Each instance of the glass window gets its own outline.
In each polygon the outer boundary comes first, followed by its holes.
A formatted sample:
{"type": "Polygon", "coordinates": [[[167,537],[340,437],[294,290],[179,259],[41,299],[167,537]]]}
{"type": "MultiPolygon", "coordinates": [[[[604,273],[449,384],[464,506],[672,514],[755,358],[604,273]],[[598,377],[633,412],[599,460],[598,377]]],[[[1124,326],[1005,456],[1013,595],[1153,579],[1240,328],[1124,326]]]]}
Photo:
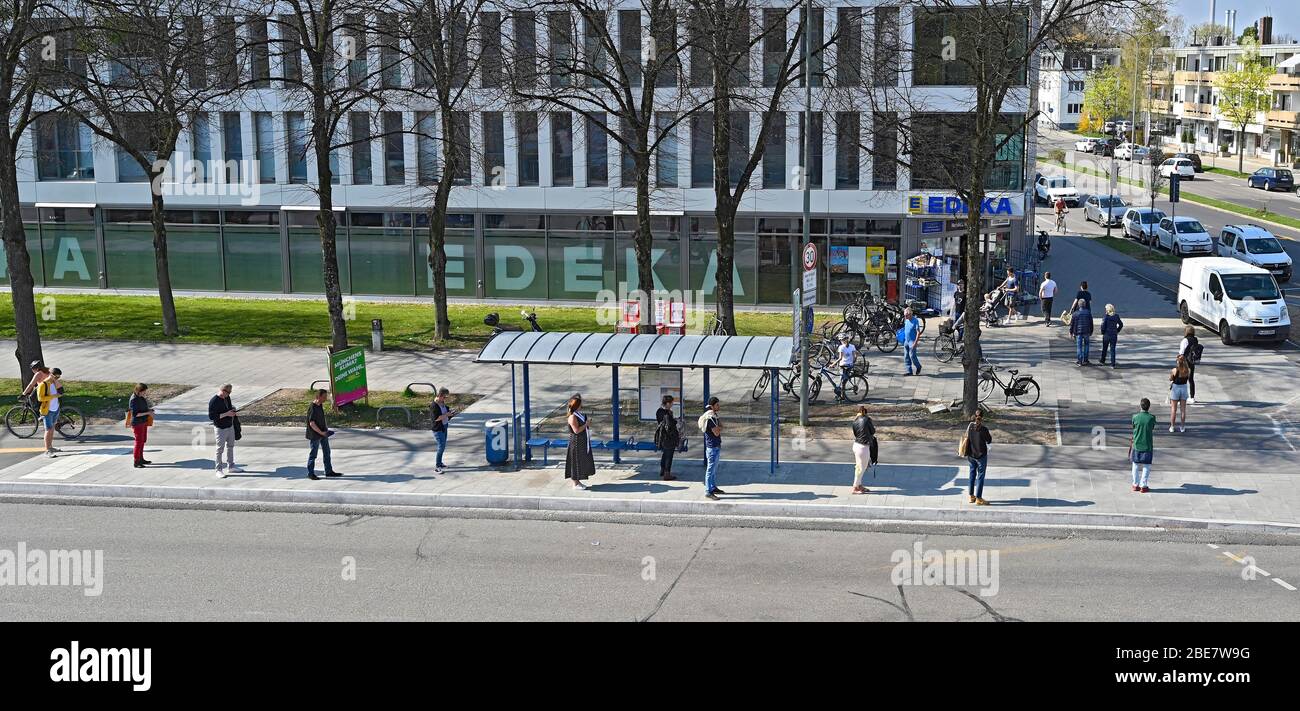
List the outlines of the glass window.
{"type": "Polygon", "coordinates": [[[763,20],[763,75],[762,79],[764,87],[775,87],[781,77],[788,46],[786,35],[788,8],[764,8],[762,12],[763,20]]]}
{"type": "MultiPolygon", "coordinates": [[[[478,277],[476,259],[476,243],[473,226],[474,215],[464,214],[448,214],[443,250],[446,255],[445,280],[448,296],[476,296],[478,277]]],[[[424,275],[416,280],[416,294],[421,295],[431,295],[434,291],[433,271],[429,264],[429,242],[428,215],[417,213],[415,234],[420,262],[416,267],[416,273],[424,275]]]]}
{"type": "Polygon", "coordinates": [[[270,70],[268,35],[268,26],[266,17],[253,17],[246,18],[248,29],[248,49],[250,56],[250,71],[252,80],[252,86],[256,88],[264,88],[269,86],[270,70]]]}
{"type": "MultiPolygon", "coordinates": [[[[717,274],[718,262],[716,230],[713,218],[691,218],[692,225],[688,262],[690,266],[689,283],[691,289],[701,293],[704,303],[715,303],[717,292],[717,274]]],[[[755,304],[756,292],[755,280],[757,251],[753,220],[738,218],[735,230],[734,258],[732,278],[733,299],[740,304],[755,304]]]]}
{"type": "Polygon", "coordinates": [[[402,58],[398,42],[399,32],[398,14],[389,12],[379,13],[377,39],[380,46],[379,67],[381,88],[396,88],[402,86],[402,58]]]}
{"type": "Polygon", "coordinates": [[[484,280],[487,297],[524,298],[547,298],[547,283],[548,268],[544,222],[542,215],[509,214],[505,215],[484,215],[485,274],[484,280]]]}
{"type": "Polygon", "coordinates": [[[382,217],[382,227],[357,227],[355,222],[356,214],[352,215],[354,223],[349,229],[349,256],[352,293],[401,295],[414,293],[413,271],[414,257],[410,215],[406,213],[396,214],[384,213],[382,217]]]}
{"type": "MultiPolygon", "coordinates": [[[[1014,58],[1022,54],[1028,30],[1028,19],[1022,16],[1029,11],[1025,7],[1011,6],[997,9],[981,8],[922,8],[915,12],[915,47],[913,51],[913,84],[920,86],[970,86],[976,79],[971,76],[972,62],[954,61],[947,54],[951,45],[945,38],[952,38],[957,47],[972,47],[967,52],[983,52],[991,56],[1014,58]],[[987,24],[1000,18],[990,18],[990,14],[1006,13],[1007,20],[1022,26],[1022,34],[1011,47],[1000,46],[1007,41],[1003,31],[988,32],[987,24]]],[[[1025,84],[1025,67],[1019,67],[1019,85],[1025,84]]],[[[1011,67],[992,67],[990,71],[1009,71],[1011,67]]]]}
{"type": "Polygon", "coordinates": [[[617,289],[617,280],[615,276],[615,244],[612,233],[579,232],[552,230],[548,233],[547,247],[550,267],[549,272],[549,299],[591,299],[603,289],[617,289]]]}
{"type": "Polygon", "coordinates": [[[71,116],[59,114],[48,114],[36,119],[36,154],[39,180],[93,180],[94,174],[91,128],[71,116]]]}
{"type": "Polygon", "coordinates": [[[484,185],[505,184],[505,153],[504,118],[502,112],[484,112],[482,116],[483,120],[483,149],[484,185]]]}
{"type": "Polygon", "coordinates": [[[45,285],[50,286],[99,287],[100,260],[95,230],[93,208],[40,208],[41,258],[33,261],[33,269],[40,265],[44,268],[45,285]]]}
{"type": "MultiPolygon", "coordinates": [[[[155,158],[154,152],[148,149],[151,144],[150,124],[147,118],[141,116],[137,121],[129,118],[122,122],[124,137],[127,143],[143,154],[146,163],[151,165],[155,158]]],[[[115,145],[116,162],[119,182],[148,182],[149,178],[146,166],[137,161],[122,145],[115,145]]]]}
{"type": "Polygon", "coordinates": [[[652,63],[657,63],[658,69],[655,79],[656,87],[675,87],[680,69],[680,56],[678,51],[677,14],[675,9],[659,4],[650,15],[650,30],[656,47],[668,49],[648,61],[652,63]]]}
{"type": "MultiPolygon", "coordinates": [[[[809,36],[813,51],[810,62],[810,68],[813,87],[822,87],[825,82],[825,55],[824,50],[819,49],[825,42],[825,29],[824,8],[813,8],[811,16],[811,30],[809,36]]],[[[802,75],[798,86],[803,86],[802,75]]]]}
{"type": "Polygon", "coordinates": [[[451,117],[451,136],[446,146],[447,154],[455,157],[456,166],[451,175],[453,185],[469,185],[471,181],[471,171],[470,150],[471,140],[470,113],[461,111],[453,111],[451,117]]]}
{"type": "Polygon", "coordinates": [[[859,154],[860,118],[858,112],[836,112],[836,189],[859,189],[859,154]]]}
{"type": "Polygon", "coordinates": [[[421,185],[432,185],[438,181],[437,130],[436,114],[432,112],[417,112],[415,120],[417,159],[417,182],[421,185]]]}
{"type": "Polygon", "coordinates": [[[595,9],[582,11],[584,32],[584,39],[583,60],[586,65],[587,79],[585,84],[589,87],[594,87],[599,85],[597,77],[603,76],[606,69],[606,50],[603,38],[604,29],[607,22],[605,10],[595,9]]]}
{"type": "MultiPolygon", "coordinates": [[[[324,293],[323,268],[323,253],[319,228],[316,221],[317,211],[288,211],[284,213],[287,225],[290,271],[290,291],[294,293],[324,293]]],[[[343,211],[334,211],[337,222],[335,244],[337,264],[341,291],[345,293],[352,291],[349,264],[349,233],[343,211]]]]}
{"type": "Polygon", "coordinates": [[[517,161],[519,165],[519,186],[535,186],[539,184],[540,174],[539,168],[538,123],[537,114],[532,112],[518,112],[515,114],[516,122],[517,161]]]}
{"type": "Polygon", "coordinates": [[[514,45],[514,57],[516,77],[521,86],[530,87],[535,86],[538,72],[537,62],[536,13],[529,11],[516,11],[512,13],[514,45]]]}
{"type": "Polygon", "coordinates": [[[836,64],[836,81],[841,86],[852,87],[861,86],[862,18],[862,9],[854,7],[842,7],[837,9],[836,64]]]}
{"type": "Polygon", "coordinates": [[[804,128],[805,114],[801,111],[799,115],[800,131],[800,142],[799,153],[801,166],[806,166],[806,173],[810,189],[821,189],[823,184],[823,116],[821,112],[811,112],[811,161],[805,160],[806,144],[806,138],[804,128]]]}
{"type": "Polygon", "coordinates": [[[191,158],[193,163],[185,179],[195,182],[209,182],[213,180],[211,138],[211,122],[210,115],[205,112],[200,112],[193,115],[189,128],[191,145],[191,158]]]}
{"type": "Polygon", "coordinates": [[[713,60],[710,50],[711,41],[710,21],[697,10],[691,10],[688,14],[688,29],[690,74],[689,81],[691,87],[701,88],[712,86],[713,60]]]}
{"type": "Polygon", "coordinates": [[[275,140],[272,114],[267,112],[255,112],[253,116],[254,122],[254,129],[255,147],[258,164],[259,182],[264,183],[272,183],[276,182],[275,161],[275,140]]]}
{"type": "Polygon", "coordinates": [[[713,187],[713,112],[699,112],[691,117],[691,188],[713,187]]]}
{"type": "Polygon", "coordinates": [[[223,153],[222,157],[224,178],[226,183],[237,183],[241,181],[241,165],[244,158],[242,144],[242,131],[240,115],[238,112],[223,112],[221,116],[223,141],[223,153]]]}
{"type": "MultiPolygon", "coordinates": [[[[650,225],[652,241],[650,257],[654,291],[675,291],[681,289],[681,275],[682,255],[680,233],[681,218],[673,216],[652,216],[650,225]]],[[[617,247],[616,274],[618,282],[626,282],[629,290],[640,289],[637,256],[634,242],[636,231],[636,217],[620,216],[615,219],[617,247]]],[[[597,221],[593,220],[593,229],[607,225],[608,217],[597,221]]]]}
{"type": "MultiPolygon", "coordinates": [[[[917,113],[912,116],[912,187],[918,189],[951,189],[956,184],[964,184],[968,178],[963,175],[962,166],[954,161],[952,157],[962,155],[970,149],[964,138],[973,134],[972,115],[963,113],[917,113]]],[[[1020,190],[1023,186],[1023,140],[1021,136],[1013,136],[998,153],[984,184],[991,190],[1020,190]]],[[[1018,115],[1006,115],[1002,123],[1008,127],[1017,125],[1020,120],[1018,115]]],[[[1000,144],[1006,137],[1005,133],[994,137],[1000,144]]]]}
{"type": "MultiPolygon", "coordinates": [[[[620,155],[620,185],[625,188],[631,188],[636,186],[637,172],[636,159],[634,151],[620,141],[618,148],[620,155]]],[[[635,134],[630,124],[624,119],[620,118],[620,134],[627,141],[636,142],[635,134]]]]}
{"type": "Polygon", "coordinates": [[[402,112],[383,112],[383,121],[385,161],[385,185],[405,185],[404,134],[402,112]]]}
{"type": "Polygon", "coordinates": [[[285,117],[285,125],[287,137],[288,153],[289,183],[307,183],[307,157],[309,133],[303,112],[286,112],[285,117]]]}
{"type": "Polygon", "coordinates": [[[659,137],[656,152],[656,186],[661,187],[676,187],[678,183],[678,163],[677,158],[678,144],[675,129],[673,122],[676,117],[671,113],[661,112],[656,114],[656,132],[659,137]]]}
{"type": "Polygon", "coordinates": [[[769,118],[770,124],[765,144],[762,167],[763,171],[762,182],[762,187],[766,189],[783,189],[785,185],[786,159],[786,128],[786,113],[782,112],[769,118]]]}
{"type": "Polygon", "coordinates": [[[874,190],[897,190],[897,153],[898,149],[897,114],[893,112],[878,112],[873,115],[872,136],[872,184],[874,190]]]}
{"type": "Polygon", "coordinates": [[[556,88],[572,86],[574,53],[573,26],[573,18],[567,11],[547,13],[549,52],[549,66],[550,85],[556,88]]]}
{"type": "Polygon", "coordinates": [[[302,77],[301,47],[293,16],[281,15],[277,24],[279,39],[277,43],[281,68],[281,75],[284,79],[292,81],[300,81],[302,77]]]}
{"type": "Polygon", "coordinates": [[[872,81],[875,86],[897,86],[900,72],[900,52],[899,7],[880,6],[873,9],[874,17],[874,33],[872,67],[872,81]]]}
{"type": "Polygon", "coordinates": [[[502,45],[501,16],[499,12],[482,12],[480,16],[480,44],[481,84],[483,88],[493,88],[500,87],[502,83],[502,45]]]}
{"type": "Polygon", "coordinates": [[[641,51],[641,13],[639,9],[618,11],[618,22],[620,61],[623,70],[626,74],[629,85],[634,86],[641,84],[642,80],[641,51]]]}
{"type": "Polygon", "coordinates": [[[608,185],[608,135],[605,128],[606,117],[603,113],[586,117],[586,149],[587,183],[588,187],[603,187],[608,185]]]}
{"type": "Polygon", "coordinates": [[[368,185],[373,183],[371,144],[371,133],[369,115],[363,112],[353,112],[349,114],[351,142],[352,168],[352,185],[368,185]]]}
{"type": "Polygon", "coordinates": [[[552,176],[552,185],[559,186],[573,186],[573,178],[572,115],[567,112],[552,112],[550,116],[550,133],[552,176]]]}
{"type": "Polygon", "coordinates": [[[365,18],[362,14],[348,14],[345,19],[345,25],[341,28],[344,36],[350,39],[350,46],[345,45],[345,49],[350,49],[350,57],[347,53],[343,58],[347,66],[347,76],[349,85],[355,87],[363,85],[367,79],[368,71],[368,61],[369,48],[367,44],[367,34],[364,29],[367,25],[365,18]]]}

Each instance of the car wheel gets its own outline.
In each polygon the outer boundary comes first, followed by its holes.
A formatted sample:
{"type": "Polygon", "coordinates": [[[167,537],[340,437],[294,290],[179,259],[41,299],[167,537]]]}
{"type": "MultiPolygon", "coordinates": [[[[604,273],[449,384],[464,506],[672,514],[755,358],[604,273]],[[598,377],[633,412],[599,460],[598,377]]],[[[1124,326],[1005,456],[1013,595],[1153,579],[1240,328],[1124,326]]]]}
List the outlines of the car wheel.
{"type": "Polygon", "coordinates": [[[1177,257],[1181,257],[1181,249],[1178,243],[1174,242],[1171,250],[1173,255],[1177,257]]]}
{"type": "Polygon", "coordinates": [[[1185,324],[1192,324],[1192,320],[1187,303],[1185,301],[1181,303],[1179,308],[1181,321],[1185,324]]]}
{"type": "Polygon", "coordinates": [[[1225,319],[1219,323],[1219,333],[1222,343],[1229,346],[1234,344],[1231,337],[1229,327],[1225,319]]]}

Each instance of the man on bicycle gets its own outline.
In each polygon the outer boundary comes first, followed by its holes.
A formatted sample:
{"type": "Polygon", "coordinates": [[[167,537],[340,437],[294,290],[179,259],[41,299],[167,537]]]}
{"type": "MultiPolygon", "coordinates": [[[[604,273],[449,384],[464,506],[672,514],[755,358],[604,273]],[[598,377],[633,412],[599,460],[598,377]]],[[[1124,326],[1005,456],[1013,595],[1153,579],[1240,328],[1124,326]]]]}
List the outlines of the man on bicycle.
{"type": "Polygon", "coordinates": [[[28,385],[22,390],[21,399],[26,400],[35,409],[39,407],[39,403],[34,400],[34,392],[39,384],[46,379],[50,377],[50,371],[44,367],[40,360],[31,361],[30,368],[33,375],[28,385]]]}
{"type": "Polygon", "coordinates": [[[61,393],[61,385],[59,379],[60,371],[56,369],[51,373],[46,372],[48,376],[37,385],[36,393],[40,404],[40,414],[43,420],[44,428],[45,457],[53,458],[59,450],[53,447],[53,434],[59,415],[59,400],[61,393]]]}
{"type": "Polygon", "coordinates": [[[1063,198],[1058,196],[1054,206],[1054,210],[1056,217],[1056,224],[1058,231],[1064,231],[1065,227],[1065,215],[1068,212],[1066,204],[1063,198]]]}
{"type": "Polygon", "coordinates": [[[850,337],[847,333],[840,336],[841,344],[838,349],[839,359],[839,364],[842,370],[840,387],[836,397],[836,401],[845,399],[844,395],[848,380],[855,364],[857,349],[850,341],[850,337]]]}

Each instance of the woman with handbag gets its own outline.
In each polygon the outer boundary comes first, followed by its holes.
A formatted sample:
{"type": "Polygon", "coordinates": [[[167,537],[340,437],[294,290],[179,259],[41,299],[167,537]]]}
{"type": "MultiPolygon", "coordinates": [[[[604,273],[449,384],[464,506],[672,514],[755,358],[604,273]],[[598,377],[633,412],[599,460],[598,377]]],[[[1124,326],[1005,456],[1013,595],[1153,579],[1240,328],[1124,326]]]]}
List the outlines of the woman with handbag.
{"type": "Polygon", "coordinates": [[[983,411],[977,409],[974,416],[968,425],[959,445],[958,453],[967,458],[969,465],[969,483],[968,487],[969,503],[980,505],[987,505],[990,503],[981,497],[984,484],[987,464],[988,446],[992,442],[991,433],[982,423],[983,411]]]}
{"type": "Polygon", "coordinates": [[[865,405],[858,405],[857,415],[853,421],[851,427],[854,439],[853,450],[855,461],[855,468],[852,494],[865,494],[870,492],[862,484],[863,475],[868,469],[876,464],[876,455],[875,428],[869,416],[865,405]]]}
{"type": "Polygon", "coordinates": [[[575,394],[567,404],[568,415],[567,422],[569,433],[569,440],[566,455],[565,478],[572,480],[574,488],[581,489],[587,488],[583,481],[593,476],[595,472],[594,461],[590,446],[590,430],[587,418],[581,411],[582,397],[575,394]]]}
{"type": "Polygon", "coordinates": [[[128,404],[127,425],[133,432],[134,438],[134,467],[142,468],[153,462],[143,459],[144,446],[147,441],[148,427],[153,424],[154,412],[145,396],[148,386],[143,383],[138,383],[135,387],[128,404]]]}
{"type": "Polygon", "coordinates": [[[672,481],[678,479],[671,471],[675,452],[680,443],[680,434],[673,410],[674,399],[673,395],[664,395],[662,399],[662,406],[656,411],[656,439],[655,444],[661,449],[661,479],[665,481],[672,481]]]}

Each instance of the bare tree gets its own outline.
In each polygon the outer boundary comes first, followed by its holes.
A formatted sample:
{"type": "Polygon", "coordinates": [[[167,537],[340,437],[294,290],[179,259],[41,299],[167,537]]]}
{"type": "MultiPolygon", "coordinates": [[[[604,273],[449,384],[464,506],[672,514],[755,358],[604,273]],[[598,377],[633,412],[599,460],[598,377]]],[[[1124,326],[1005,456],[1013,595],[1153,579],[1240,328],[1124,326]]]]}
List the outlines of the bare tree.
{"type": "Polygon", "coordinates": [[[42,33],[39,18],[49,10],[42,0],[5,0],[0,6],[0,219],[10,284],[15,323],[16,352],[20,383],[30,378],[29,362],[42,359],[42,349],[34,299],[34,283],[20,206],[17,172],[21,136],[33,124],[34,113],[36,61],[51,61],[60,58],[59,48],[42,33]]]}

